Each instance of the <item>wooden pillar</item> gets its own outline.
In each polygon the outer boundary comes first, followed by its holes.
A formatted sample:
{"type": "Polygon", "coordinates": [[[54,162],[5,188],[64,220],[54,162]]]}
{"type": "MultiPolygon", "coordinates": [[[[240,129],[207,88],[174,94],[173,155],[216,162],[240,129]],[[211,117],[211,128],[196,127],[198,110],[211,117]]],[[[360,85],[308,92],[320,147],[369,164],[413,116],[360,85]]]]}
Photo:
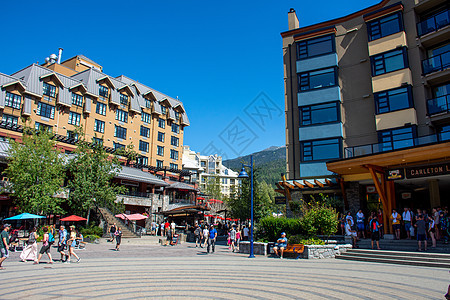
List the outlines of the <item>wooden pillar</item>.
{"type": "Polygon", "coordinates": [[[341,190],[344,202],[344,207],[345,211],[348,211],[349,209],[348,199],[347,199],[344,181],[344,179],[340,178],[339,177],[338,181],[340,185],[341,190]]]}

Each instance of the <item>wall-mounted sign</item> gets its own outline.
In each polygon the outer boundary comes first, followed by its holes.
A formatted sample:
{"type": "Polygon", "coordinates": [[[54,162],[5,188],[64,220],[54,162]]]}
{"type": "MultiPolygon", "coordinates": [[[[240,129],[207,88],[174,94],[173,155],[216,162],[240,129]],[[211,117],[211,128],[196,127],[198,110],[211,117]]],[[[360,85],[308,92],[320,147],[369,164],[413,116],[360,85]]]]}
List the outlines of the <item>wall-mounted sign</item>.
{"type": "Polygon", "coordinates": [[[450,163],[446,163],[442,164],[432,165],[428,166],[414,167],[405,168],[405,170],[406,178],[410,179],[413,178],[425,177],[450,174],[450,163]]]}
{"type": "Polygon", "coordinates": [[[403,199],[411,199],[411,193],[409,192],[404,192],[401,194],[402,198],[403,199]]]}
{"type": "Polygon", "coordinates": [[[286,204],[286,198],[283,196],[276,196],[275,199],[275,204],[286,204]]]}
{"type": "Polygon", "coordinates": [[[371,185],[372,186],[366,186],[366,193],[368,194],[372,194],[377,193],[376,190],[375,186],[371,185]]]}
{"type": "Polygon", "coordinates": [[[395,169],[387,170],[386,173],[387,180],[397,180],[404,179],[404,169],[402,168],[398,168],[400,169],[395,169]]]}

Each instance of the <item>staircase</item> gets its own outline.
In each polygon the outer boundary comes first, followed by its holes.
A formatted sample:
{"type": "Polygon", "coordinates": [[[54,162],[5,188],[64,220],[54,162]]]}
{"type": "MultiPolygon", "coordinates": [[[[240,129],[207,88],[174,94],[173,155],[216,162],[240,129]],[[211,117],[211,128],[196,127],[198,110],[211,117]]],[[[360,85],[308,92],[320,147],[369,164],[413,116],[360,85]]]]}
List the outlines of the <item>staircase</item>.
{"type": "Polygon", "coordinates": [[[352,249],[335,257],[338,259],[344,259],[349,260],[369,262],[386,263],[406,265],[421,266],[429,267],[446,268],[450,269],[450,254],[435,253],[417,252],[391,251],[383,250],[352,249]]]}
{"type": "MultiPolygon", "coordinates": [[[[409,240],[404,239],[400,240],[380,239],[379,243],[382,250],[402,251],[411,252],[417,252],[418,246],[417,241],[413,239],[409,240]]],[[[431,248],[431,242],[429,239],[428,243],[428,248],[427,253],[441,253],[450,254],[450,244],[445,244],[441,241],[437,242],[436,248],[431,248]]],[[[361,249],[371,249],[371,239],[361,239],[356,245],[361,249]]],[[[424,249],[424,244],[422,241],[422,249],[424,249]]],[[[375,242],[373,247],[376,247],[375,242]]]]}
{"type": "Polygon", "coordinates": [[[140,238],[140,236],[132,231],[126,226],[122,220],[114,216],[109,209],[105,208],[100,208],[101,207],[98,208],[102,216],[106,223],[107,233],[103,236],[106,237],[110,237],[109,233],[109,229],[113,224],[114,223],[121,228],[122,234],[122,238],[140,238]]]}

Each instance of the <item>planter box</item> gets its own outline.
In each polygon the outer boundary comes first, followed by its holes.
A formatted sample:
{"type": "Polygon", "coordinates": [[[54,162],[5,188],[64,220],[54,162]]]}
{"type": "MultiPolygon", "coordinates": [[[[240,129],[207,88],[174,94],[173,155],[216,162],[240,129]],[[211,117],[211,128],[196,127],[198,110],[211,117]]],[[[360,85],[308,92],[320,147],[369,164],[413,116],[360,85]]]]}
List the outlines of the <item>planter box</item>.
{"type": "Polygon", "coordinates": [[[352,248],[352,244],[346,244],[342,245],[304,245],[305,249],[301,257],[301,258],[308,259],[314,259],[333,258],[337,255],[339,255],[347,251],[347,250],[352,248]]]}
{"type": "MultiPolygon", "coordinates": [[[[254,242],[253,245],[254,254],[257,255],[262,255],[267,256],[267,248],[268,243],[254,242]]],[[[241,241],[239,244],[239,253],[245,253],[250,254],[250,242],[248,241],[241,241]]]]}

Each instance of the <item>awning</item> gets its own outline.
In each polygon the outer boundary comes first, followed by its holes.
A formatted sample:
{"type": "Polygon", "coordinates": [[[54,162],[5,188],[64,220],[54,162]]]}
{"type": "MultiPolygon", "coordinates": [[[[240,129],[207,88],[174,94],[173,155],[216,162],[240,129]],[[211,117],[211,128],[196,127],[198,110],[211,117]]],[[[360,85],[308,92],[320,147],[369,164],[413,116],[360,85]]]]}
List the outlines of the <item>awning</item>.
{"type": "Polygon", "coordinates": [[[79,221],[85,221],[88,219],[79,216],[73,215],[60,219],[60,221],[76,222],[79,221]]]}
{"type": "Polygon", "coordinates": [[[186,184],[182,182],[175,182],[171,184],[166,188],[168,189],[174,189],[190,191],[197,191],[199,190],[190,185],[186,184]]]}
{"type": "Polygon", "coordinates": [[[128,214],[130,215],[125,214],[121,213],[123,214],[118,214],[114,216],[124,220],[126,219],[131,221],[147,219],[148,217],[141,214],[128,214]]]}
{"type": "Polygon", "coordinates": [[[142,182],[158,186],[168,186],[169,184],[153,175],[147,172],[145,172],[139,169],[123,166],[121,172],[114,177],[122,179],[135,181],[142,182]]]}

